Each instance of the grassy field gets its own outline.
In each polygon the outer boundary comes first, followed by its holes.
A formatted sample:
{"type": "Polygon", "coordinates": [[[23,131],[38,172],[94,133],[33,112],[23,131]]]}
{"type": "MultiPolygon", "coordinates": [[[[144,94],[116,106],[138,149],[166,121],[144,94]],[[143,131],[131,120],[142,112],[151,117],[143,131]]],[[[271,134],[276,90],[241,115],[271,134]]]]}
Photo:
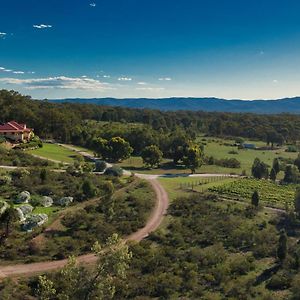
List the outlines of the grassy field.
{"type": "Polygon", "coordinates": [[[55,144],[50,144],[44,143],[42,148],[39,148],[34,150],[30,150],[29,153],[45,158],[50,160],[59,161],[65,163],[70,163],[74,162],[74,158],[79,155],[75,153],[75,152],[62,147],[55,144]]]}
{"type": "MultiPolygon", "coordinates": [[[[206,156],[212,156],[217,159],[226,158],[235,158],[241,162],[241,167],[237,169],[223,168],[216,166],[202,166],[201,171],[206,172],[214,172],[219,173],[218,170],[227,173],[235,173],[240,174],[244,170],[250,175],[252,165],[255,158],[257,157],[264,162],[270,166],[272,165],[273,159],[277,157],[290,158],[295,159],[298,154],[286,152],[286,147],[283,147],[277,150],[260,150],[244,149],[240,150],[236,147],[232,146],[227,146],[227,144],[234,144],[234,140],[225,140],[213,138],[203,138],[198,141],[204,143],[204,150],[206,156]],[[230,154],[229,152],[233,150],[239,154],[230,154]]],[[[265,142],[257,141],[247,141],[247,143],[254,143],[257,147],[266,146],[265,142]]]]}

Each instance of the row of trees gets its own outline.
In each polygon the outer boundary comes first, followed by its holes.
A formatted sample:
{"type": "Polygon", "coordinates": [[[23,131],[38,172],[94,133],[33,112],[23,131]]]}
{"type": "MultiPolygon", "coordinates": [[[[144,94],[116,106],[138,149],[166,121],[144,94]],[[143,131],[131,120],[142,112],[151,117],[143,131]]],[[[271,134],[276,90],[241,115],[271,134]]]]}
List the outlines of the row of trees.
{"type": "MultiPolygon", "coordinates": [[[[118,162],[126,159],[130,157],[134,150],[126,140],[120,137],[113,137],[108,140],[100,137],[93,140],[92,147],[95,152],[100,158],[114,162],[118,162]]],[[[177,141],[176,145],[171,149],[173,160],[176,164],[180,163],[184,165],[188,168],[194,173],[202,165],[203,161],[203,152],[200,146],[196,144],[192,143],[188,143],[183,140],[184,144],[182,145],[177,141]]],[[[163,153],[157,145],[151,144],[153,145],[146,146],[141,152],[141,156],[146,167],[150,167],[151,168],[159,166],[161,162],[163,157],[163,153]]]]}

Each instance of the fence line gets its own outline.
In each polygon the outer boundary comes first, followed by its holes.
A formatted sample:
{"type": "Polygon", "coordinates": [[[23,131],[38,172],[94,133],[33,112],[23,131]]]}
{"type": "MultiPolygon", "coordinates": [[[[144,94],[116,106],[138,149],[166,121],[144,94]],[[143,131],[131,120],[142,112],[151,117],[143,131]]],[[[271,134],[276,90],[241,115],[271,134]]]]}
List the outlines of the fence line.
{"type": "MultiPolygon", "coordinates": [[[[190,190],[194,191],[194,188],[200,186],[215,182],[217,182],[223,180],[229,176],[214,176],[201,179],[200,179],[193,181],[184,183],[184,182],[179,184],[179,188],[182,190],[190,190]]],[[[203,192],[204,190],[202,187],[201,191],[203,192]]]]}

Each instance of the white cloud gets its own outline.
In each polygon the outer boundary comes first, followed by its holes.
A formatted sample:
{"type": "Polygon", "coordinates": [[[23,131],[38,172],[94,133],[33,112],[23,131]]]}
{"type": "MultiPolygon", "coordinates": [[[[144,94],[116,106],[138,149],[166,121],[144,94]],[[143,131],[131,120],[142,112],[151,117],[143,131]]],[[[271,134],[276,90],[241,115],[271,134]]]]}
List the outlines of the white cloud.
{"type": "Polygon", "coordinates": [[[139,82],[136,84],[141,85],[147,85],[147,83],[145,82],[139,82]]]}
{"type": "Polygon", "coordinates": [[[120,81],[132,81],[132,78],[126,77],[121,77],[117,79],[120,81]]]}
{"type": "Polygon", "coordinates": [[[103,75],[103,78],[111,78],[111,76],[109,75],[103,75]]]}
{"type": "Polygon", "coordinates": [[[4,67],[0,67],[0,71],[9,73],[18,74],[25,74],[25,72],[21,71],[17,71],[16,69],[16,71],[9,69],[8,69],[4,67]]]}
{"type": "Polygon", "coordinates": [[[157,80],[162,81],[170,81],[173,79],[169,77],[163,77],[165,78],[160,78],[157,80]]]}
{"type": "Polygon", "coordinates": [[[5,38],[7,35],[8,34],[4,32],[0,32],[0,38],[5,38]]]}
{"type": "Polygon", "coordinates": [[[17,85],[21,85],[28,89],[32,90],[41,89],[69,89],[76,90],[74,89],[83,90],[94,90],[100,91],[106,89],[112,89],[108,85],[97,80],[89,78],[84,78],[80,77],[80,78],[73,77],[57,76],[59,77],[37,78],[26,79],[10,78],[0,78],[0,82],[7,84],[17,85]]]}
{"type": "Polygon", "coordinates": [[[52,25],[42,24],[38,24],[40,25],[33,25],[34,28],[41,29],[52,28],[52,25]]]}
{"type": "Polygon", "coordinates": [[[158,88],[152,87],[138,87],[140,88],[136,88],[136,90],[143,91],[152,91],[157,92],[165,90],[165,88],[159,87],[161,88],[156,87],[158,88]]]}
{"type": "Polygon", "coordinates": [[[275,79],[274,78],[273,83],[277,84],[279,82],[277,81],[279,80],[275,79]]]}
{"type": "Polygon", "coordinates": [[[92,7],[96,7],[96,3],[90,3],[91,8],[92,7]]]}

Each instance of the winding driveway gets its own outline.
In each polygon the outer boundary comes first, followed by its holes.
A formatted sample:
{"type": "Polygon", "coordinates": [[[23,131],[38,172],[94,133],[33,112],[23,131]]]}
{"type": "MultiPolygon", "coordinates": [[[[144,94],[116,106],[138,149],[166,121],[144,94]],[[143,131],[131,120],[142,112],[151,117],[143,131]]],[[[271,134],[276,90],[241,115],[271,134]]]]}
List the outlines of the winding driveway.
{"type": "MultiPolygon", "coordinates": [[[[133,241],[134,242],[139,242],[145,238],[159,227],[167,211],[169,204],[168,194],[157,179],[160,177],[188,176],[186,175],[160,175],[138,174],[134,175],[138,177],[147,180],[152,186],[156,194],[156,204],[145,226],[129,236],[124,238],[125,242],[133,241]]],[[[29,276],[62,268],[67,263],[67,259],[63,259],[65,260],[50,261],[26,264],[20,264],[4,266],[0,267],[0,278],[10,277],[29,276]]],[[[78,256],[77,261],[83,264],[89,264],[94,263],[97,259],[96,255],[90,254],[78,256]]],[[[61,146],[77,152],[90,159],[95,159],[91,154],[83,151],[81,151],[70,145],[58,144],[61,146]]],[[[225,174],[194,174],[196,175],[188,175],[192,177],[225,176],[229,176],[225,174]]],[[[127,175],[132,173],[125,171],[126,176],[127,175]]],[[[0,167],[6,168],[6,166],[0,166],[0,167]]],[[[8,167],[13,169],[15,167],[8,167]]]]}
{"type": "MultiPolygon", "coordinates": [[[[169,199],[166,192],[159,182],[155,179],[147,179],[152,186],[156,194],[156,204],[145,226],[129,236],[125,238],[125,242],[132,241],[138,242],[140,241],[149,235],[149,234],[157,229],[161,223],[163,218],[167,211],[169,203],[169,199]]],[[[11,277],[25,276],[29,276],[37,274],[55,270],[63,267],[67,263],[67,259],[62,260],[41,262],[26,264],[22,264],[12,265],[0,267],[0,278],[11,277]]],[[[90,254],[78,256],[77,261],[80,263],[85,264],[89,264],[94,263],[97,259],[96,255],[90,254]]]]}

